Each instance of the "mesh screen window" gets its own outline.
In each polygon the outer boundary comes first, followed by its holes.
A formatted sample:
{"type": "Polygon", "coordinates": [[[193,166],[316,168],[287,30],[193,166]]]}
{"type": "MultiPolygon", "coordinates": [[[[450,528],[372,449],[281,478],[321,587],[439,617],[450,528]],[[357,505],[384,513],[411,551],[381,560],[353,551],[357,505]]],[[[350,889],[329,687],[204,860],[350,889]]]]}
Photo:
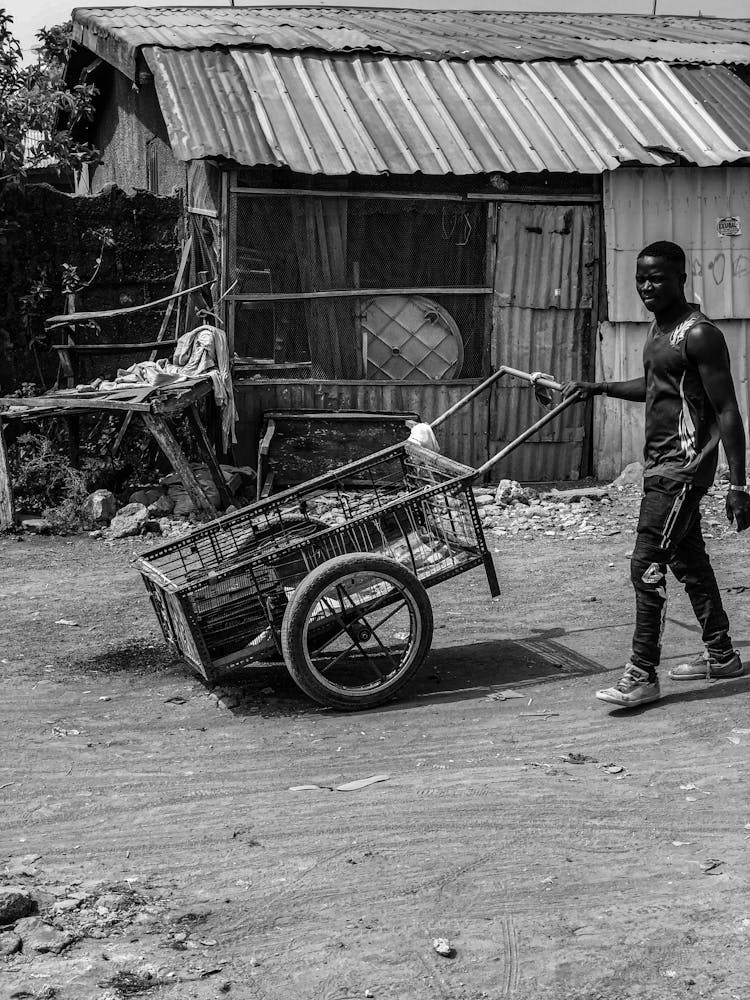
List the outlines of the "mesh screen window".
{"type": "Polygon", "coordinates": [[[487,208],[485,204],[433,199],[348,198],[333,196],[238,194],[235,188],[229,207],[227,287],[237,283],[228,297],[230,323],[238,358],[303,366],[312,378],[429,380],[479,377],[482,373],[489,296],[486,291],[487,208]]]}

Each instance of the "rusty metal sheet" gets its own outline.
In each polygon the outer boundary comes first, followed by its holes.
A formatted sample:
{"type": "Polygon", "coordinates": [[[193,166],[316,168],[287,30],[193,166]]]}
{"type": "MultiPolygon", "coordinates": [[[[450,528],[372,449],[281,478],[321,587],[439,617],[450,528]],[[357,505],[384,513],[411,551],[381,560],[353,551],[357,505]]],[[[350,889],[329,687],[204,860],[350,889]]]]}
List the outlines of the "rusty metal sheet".
{"type": "Polygon", "coordinates": [[[750,22],[744,19],[603,14],[533,13],[487,11],[314,7],[224,7],[208,8],[170,7],[77,8],[73,11],[74,39],[135,80],[137,52],[144,46],[163,46],[176,49],[268,46],[276,50],[334,52],[373,52],[434,60],[449,59],[500,58],[519,62],[545,59],[630,60],[658,59],[671,62],[750,63],[750,22]]]}
{"type": "Polygon", "coordinates": [[[363,55],[333,57],[236,48],[182,51],[156,47],[145,50],[175,156],[184,160],[220,155],[242,164],[284,166],[304,174],[475,174],[497,171],[602,173],[628,161],[657,166],[670,163],[677,156],[705,167],[750,156],[750,105],[745,84],[723,67],[674,68],[660,62],[637,64],[480,61],[431,61],[363,55]],[[715,125],[712,109],[721,90],[734,111],[715,125]],[[710,101],[700,99],[703,76],[710,80],[710,101]]]}
{"type": "Polygon", "coordinates": [[[712,319],[750,319],[750,166],[734,166],[709,169],[684,167],[665,170],[622,169],[604,176],[604,212],[607,252],[608,315],[613,322],[646,322],[651,318],[637,296],[634,283],[636,258],[642,248],[656,240],[668,240],[680,244],[686,250],[688,279],[686,290],[687,298],[699,302],[712,319]],[[741,230],[738,235],[720,235],[717,224],[719,219],[737,219],[741,230]]]}
{"type": "MultiPolygon", "coordinates": [[[[507,204],[498,209],[498,244],[493,305],[492,360],[494,368],[504,364],[526,371],[543,371],[562,381],[588,377],[592,359],[592,314],[596,276],[595,209],[591,206],[567,206],[507,204]]],[[[579,478],[588,410],[576,406],[508,458],[513,479],[535,481],[579,478]]],[[[531,388],[521,385],[497,385],[490,408],[489,450],[498,451],[540,417],[541,411],[531,388]]]]}

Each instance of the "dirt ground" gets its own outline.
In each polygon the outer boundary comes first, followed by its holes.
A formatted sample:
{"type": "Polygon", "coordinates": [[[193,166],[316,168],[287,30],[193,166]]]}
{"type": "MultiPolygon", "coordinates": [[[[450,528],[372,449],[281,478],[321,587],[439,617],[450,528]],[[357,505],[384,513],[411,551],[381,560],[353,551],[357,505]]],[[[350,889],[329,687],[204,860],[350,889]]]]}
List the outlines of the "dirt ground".
{"type": "MultiPolygon", "coordinates": [[[[0,885],[33,888],[44,916],[58,929],[49,951],[24,950],[0,959],[0,992],[10,997],[115,1000],[127,996],[280,1000],[480,1000],[686,1000],[746,1000],[750,993],[750,906],[748,764],[750,679],[677,685],[663,676],[664,700],[631,714],[610,709],[592,697],[627,660],[633,615],[627,553],[633,537],[504,539],[494,544],[503,595],[493,603],[480,570],[431,590],[436,621],[434,649],[417,682],[393,705],[353,716],[322,709],[299,694],[281,666],[257,668],[229,687],[239,706],[228,710],[166,650],[126,543],[108,546],[89,538],[0,540],[0,668],[2,679],[0,786],[0,885]],[[329,786],[378,774],[389,779],[354,791],[289,790],[302,783],[329,786]],[[449,938],[455,955],[441,958],[431,942],[449,938]],[[488,696],[510,688],[524,697],[500,700],[488,696]],[[568,754],[589,755],[594,761],[571,763],[568,754]]],[[[710,542],[739,648],[750,658],[748,538],[734,536],[710,542]]],[[[700,650],[699,637],[687,600],[673,584],[665,649],[668,665],[700,650]]]]}

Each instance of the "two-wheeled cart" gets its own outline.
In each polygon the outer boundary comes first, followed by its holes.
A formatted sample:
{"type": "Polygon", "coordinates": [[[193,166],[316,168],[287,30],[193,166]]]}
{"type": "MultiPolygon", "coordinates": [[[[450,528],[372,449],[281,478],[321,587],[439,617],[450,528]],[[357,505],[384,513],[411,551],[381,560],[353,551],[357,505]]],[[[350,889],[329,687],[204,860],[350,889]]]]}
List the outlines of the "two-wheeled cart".
{"type": "MultiPolygon", "coordinates": [[[[170,543],[152,549],[136,560],[167,641],[203,676],[212,681],[231,668],[282,659],[299,688],[320,703],[345,710],[370,708],[393,698],[416,673],[430,649],[434,620],[426,589],[483,564],[492,596],[500,593],[495,569],[483,532],[471,484],[580,398],[574,394],[561,402],[478,469],[472,469],[407,440],[211,522],[170,543]]],[[[430,424],[434,429],[503,375],[531,382],[541,402],[552,404],[548,391],[562,388],[551,377],[503,367],[430,424]]]]}

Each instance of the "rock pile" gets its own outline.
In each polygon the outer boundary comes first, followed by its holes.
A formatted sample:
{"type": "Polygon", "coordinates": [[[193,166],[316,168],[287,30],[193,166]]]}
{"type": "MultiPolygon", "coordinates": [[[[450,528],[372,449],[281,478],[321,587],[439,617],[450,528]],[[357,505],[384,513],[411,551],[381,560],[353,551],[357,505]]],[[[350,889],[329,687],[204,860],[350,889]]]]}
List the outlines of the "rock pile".
{"type": "MultiPolygon", "coordinates": [[[[570,540],[581,538],[599,539],[611,536],[635,535],[642,492],[642,466],[635,462],[610,486],[540,492],[505,479],[496,487],[479,487],[474,490],[480,517],[489,542],[498,537],[518,536],[527,541],[536,538],[556,538],[570,540]]],[[[724,537],[732,534],[734,528],[727,522],[724,510],[726,486],[718,483],[708,494],[702,505],[703,531],[705,538],[724,537]]]]}

